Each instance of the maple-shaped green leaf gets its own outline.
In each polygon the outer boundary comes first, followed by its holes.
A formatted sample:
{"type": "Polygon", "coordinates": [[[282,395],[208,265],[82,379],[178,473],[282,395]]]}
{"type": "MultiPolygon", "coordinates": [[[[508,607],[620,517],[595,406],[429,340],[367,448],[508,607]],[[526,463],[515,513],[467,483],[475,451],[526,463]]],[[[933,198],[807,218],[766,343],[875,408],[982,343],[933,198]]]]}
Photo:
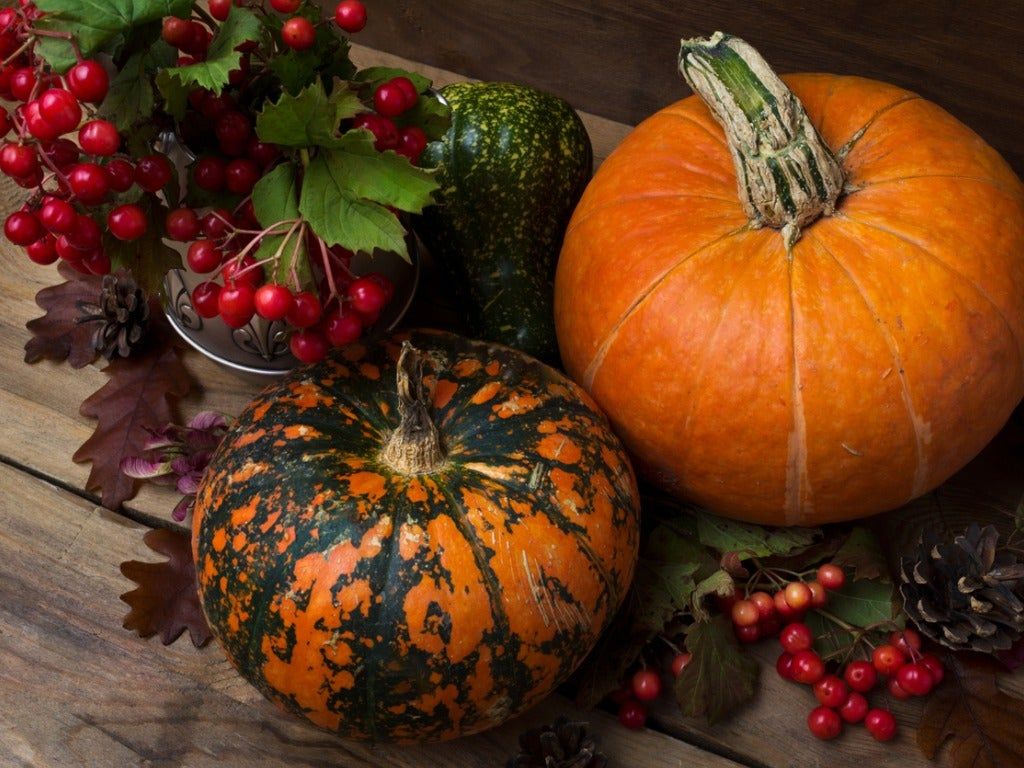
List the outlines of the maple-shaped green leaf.
{"type": "Polygon", "coordinates": [[[652,530],[638,565],[635,581],[638,608],[635,621],[642,628],[658,634],[675,615],[689,612],[691,598],[696,585],[694,576],[705,564],[706,553],[699,544],[682,536],[667,526],[661,525],[652,530]]]}
{"type": "Polygon", "coordinates": [[[353,77],[356,70],[349,57],[349,45],[347,41],[332,34],[329,29],[330,25],[323,25],[318,28],[317,41],[313,48],[305,51],[288,50],[272,57],[267,66],[277,78],[285,91],[295,94],[319,78],[329,82],[336,78],[346,81],[353,77]]]}
{"type": "MultiPolygon", "coordinates": [[[[895,627],[903,624],[893,585],[879,580],[859,579],[850,581],[841,589],[829,593],[828,605],[824,610],[831,616],[850,626],[860,630],[879,625],[879,635],[886,635],[895,627]]],[[[810,611],[804,619],[815,636],[815,648],[824,656],[832,655],[849,648],[855,639],[854,635],[841,625],[817,611],[810,611]]]]}
{"type": "Polygon", "coordinates": [[[702,543],[720,553],[737,552],[742,558],[775,555],[786,555],[813,544],[823,534],[819,528],[774,528],[744,523],[720,517],[701,509],[694,508],[693,513],[697,520],[698,535],[702,543]]]}
{"type": "MultiPolygon", "coordinates": [[[[39,28],[51,31],[68,32],[73,34],[83,55],[89,57],[104,48],[107,44],[127,35],[133,27],[159,21],[167,16],[189,17],[193,0],[37,0],[36,7],[45,14],[34,23],[39,28]]],[[[73,49],[67,41],[50,37],[41,37],[35,50],[59,73],[67,71],[77,60],[73,49]]]]}
{"type": "MultiPolygon", "coordinates": [[[[257,219],[263,227],[270,227],[280,222],[299,219],[298,206],[298,183],[294,167],[290,162],[280,164],[262,178],[253,189],[252,200],[257,219]]],[[[261,261],[279,253],[276,269],[273,274],[274,280],[287,285],[305,287],[312,283],[312,275],[304,237],[298,229],[290,235],[284,233],[264,236],[254,257],[261,261]]]]}
{"type": "Polygon", "coordinates": [[[704,622],[696,622],[686,632],[686,649],[693,657],[675,682],[675,694],[684,716],[705,716],[711,724],[733,712],[754,697],[760,669],[756,662],[741,651],[730,621],[723,614],[704,622]]]}
{"type": "Polygon", "coordinates": [[[116,125],[119,131],[126,132],[139,122],[151,117],[155,104],[155,97],[151,74],[172,65],[176,58],[176,51],[160,39],[148,50],[135,53],[126,62],[111,82],[107,96],[99,107],[99,114],[116,125]]]}
{"type": "Polygon", "coordinates": [[[357,94],[344,83],[338,83],[329,96],[322,82],[318,80],[293,96],[287,93],[282,94],[276,103],[267,104],[256,118],[256,133],[262,141],[282,146],[303,148],[315,146],[330,147],[344,146],[343,138],[337,134],[341,121],[354,116],[365,109],[357,94]]]}
{"type": "Polygon", "coordinates": [[[260,22],[254,13],[245,8],[235,7],[220,27],[209,48],[205,59],[190,65],[165,69],[163,77],[176,79],[183,85],[204,87],[218,94],[229,82],[229,72],[239,68],[242,54],[236,48],[245,42],[259,40],[262,28],[260,22]]]}

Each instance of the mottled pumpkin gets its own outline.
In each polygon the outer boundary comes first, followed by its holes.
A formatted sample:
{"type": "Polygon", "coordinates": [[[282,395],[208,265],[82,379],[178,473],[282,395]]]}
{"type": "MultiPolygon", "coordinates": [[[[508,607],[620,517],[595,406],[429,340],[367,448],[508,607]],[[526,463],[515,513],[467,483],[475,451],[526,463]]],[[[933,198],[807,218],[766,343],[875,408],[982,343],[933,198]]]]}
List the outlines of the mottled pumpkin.
{"type": "Polygon", "coordinates": [[[492,727],[540,700],[577,668],[618,606],[633,575],[637,555],[639,503],[632,470],[621,445],[587,395],[561,374],[517,351],[437,332],[415,332],[368,346],[356,345],[321,363],[298,371],[264,392],[244,410],[216,453],[196,499],[193,532],[202,603],[215,634],[238,670],[271,700],[317,725],[347,737],[399,741],[444,740],[492,727]]]}
{"type": "Polygon", "coordinates": [[[941,483],[976,455],[1004,424],[1024,392],[1024,186],[996,151],[940,107],[898,87],[857,77],[812,74],[777,77],[751,47],[721,34],[683,43],[680,68],[699,95],[675,103],[642,122],[605,161],[584,194],[567,230],[556,279],[556,328],[564,366],[595,398],[636,460],[636,468],[672,492],[728,516],[769,524],[816,524],[864,516],[899,506],[941,483]]]}

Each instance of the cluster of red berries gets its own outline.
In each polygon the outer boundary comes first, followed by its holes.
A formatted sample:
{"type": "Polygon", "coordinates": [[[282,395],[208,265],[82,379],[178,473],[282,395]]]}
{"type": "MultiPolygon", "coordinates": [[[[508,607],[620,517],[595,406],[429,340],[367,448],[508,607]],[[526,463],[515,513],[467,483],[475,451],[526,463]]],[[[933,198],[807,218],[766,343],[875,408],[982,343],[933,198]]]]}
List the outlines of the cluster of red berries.
{"type": "Polygon", "coordinates": [[[612,695],[612,699],[618,706],[618,719],[623,726],[632,729],[639,729],[645,726],[648,714],[646,704],[660,697],[664,691],[663,674],[670,674],[676,679],[690,663],[693,655],[687,652],[676,651],[666,659],[665,668],[662,672],[650,666],[644,666],[633,674],[626,684],[612,695]]]}

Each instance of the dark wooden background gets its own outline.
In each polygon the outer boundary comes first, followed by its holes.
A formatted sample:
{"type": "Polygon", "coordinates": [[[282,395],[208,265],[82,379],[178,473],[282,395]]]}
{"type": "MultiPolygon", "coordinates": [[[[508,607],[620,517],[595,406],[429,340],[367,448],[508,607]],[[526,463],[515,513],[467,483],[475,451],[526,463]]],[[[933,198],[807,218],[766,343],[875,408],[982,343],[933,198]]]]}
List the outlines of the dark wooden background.
{"type": "Polygon", "coordinates": [[[883,79],[916,91],[945,107],[992,143],[1024,176],[1024,0],[667,0],[373,0],[367,3],[371,22],[355,39],[360,43],[477,78],[525,82],[557,93],[580,109],[627,123],[637,123],[655,110],[689,93],[675,66],[680,38],[709,34],[718,28],[744,38],[759,48],[780,72],[825,71],[883,79]]]}

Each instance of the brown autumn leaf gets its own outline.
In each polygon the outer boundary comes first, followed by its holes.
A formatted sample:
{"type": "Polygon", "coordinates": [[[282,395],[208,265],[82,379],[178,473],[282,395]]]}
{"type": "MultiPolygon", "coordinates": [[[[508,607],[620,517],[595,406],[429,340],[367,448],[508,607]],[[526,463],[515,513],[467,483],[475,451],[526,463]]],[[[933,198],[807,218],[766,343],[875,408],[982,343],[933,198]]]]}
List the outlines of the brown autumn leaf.
{"type": "Polygon", "coordinates": [[[1024,707],[1024,701],[1003,692],[997,686],[997,674],[1006,672],[994,660],[980,655],[946,653],[942,659],[946,669],[946,679],[929,698],[917,730],[917,744],[926,757],[933,760],[948,741],[948,765],[952,768],[1017,768],[1024,764],[1024,731],[1021,727],[1020,713],[1024,707]]]}
{"type": "Polygon", "coordinates": [[[125,561],[121,563],[120,569],[122,574],[138,584],[137,588],[119,597],[131,607],[123,622],[123,628],[137,632],[144,639],[158,634],[165,646],[172,643],[187,629],[193,644],[200,648],[210,640],[211,632],[202,610],[198,594],[196,574],[189,537],[183,532],[164,529],[154,529],[145,534],[144,541],[150,549],[169,558],[162,562],[125,561]]]}
{"type": "Polygon", "coordinates": [[[75,462],[93,462],[86,484],[87,490],[100,492],[103,506],[115,510],[135,494],[138,481],[122,473],[120,467],[124,457],[140,455],[149,436],[147,429],[157,429],[172,420],[170,399],[183,397],[189,391],[191,380],[175,348],[169,345],[154,345],[137,357],[114,360],[103,369],[109,378],[105,384],[82,403],[80,413],[98,419],[95,431],[73,456],[75,462]]]}
{"type": "Polygon", "coordinates": [[[80,317],[79,302],[95,303],[100,295],[102,278],[98,276],[84,275],[62,263],[58,270],[67,281],[58,285],[43,288],[36,294],[36,303],[46,312],[43,316],[30,321],[25,325],[33,335],[25,344],[25,362],[32,363],[45,359],[61,362],[66,360],[74,369],[82,368],[94,362],[98,356],[92,342],[94,327],[90,324],[79,324],[75,321],[80,317]]]}

